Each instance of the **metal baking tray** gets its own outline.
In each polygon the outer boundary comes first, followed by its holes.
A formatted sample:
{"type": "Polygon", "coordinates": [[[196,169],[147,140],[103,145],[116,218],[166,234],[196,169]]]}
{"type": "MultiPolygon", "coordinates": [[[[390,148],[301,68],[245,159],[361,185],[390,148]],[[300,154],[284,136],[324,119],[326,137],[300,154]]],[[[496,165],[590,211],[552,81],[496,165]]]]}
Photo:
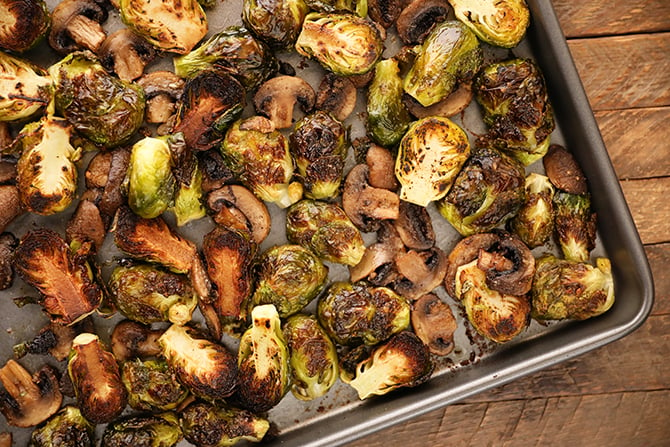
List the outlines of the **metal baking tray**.
{"type": "MultiPolygon", "coordinates": [[[[594,255],[610,257],[615,281],[616,301],[613,307],[602,316],[581,322],[565,322],[542,325],[533,321],[527,330],[513,341],[500,345],[485,341],[470,329],[459,306],[439,288],[437,292],[452,308],[459,321],[459,328],[455,336],[456,350],[448,356],[436,360],[436,371],[430,381],[416,388],[400,390],[361,402],[352,388],[339,382],[324,398],[307,403],[296,400],[290,393],[268,415],[278,431],[278,436],[265,440],[263,446],[336,446],[447,405],[588,352],[627,335],[643,323],[651,310],[653,299],[653,284],[646,256],[555,13],[550,2],[543,0],[527,0],[532,16],[531,25],[522,44],[512,51],[515,55],[534,58],[540,66],[546,80],[557,123],[552,140],[571,149],[586,174],[599,224],[597,246],[594,255]]],[[[2,363],[12,356],[12,345],[31,339],[47,321],[35,305],[20,309],[12,303],[11,298],[36,293],[17,279],[11,289],[0,293],[0,330],[3,334],[0,343],[0,359],[2,363]]],[[[211,34],[229,25],[240,24],[241,0],[225,0],[208,13],[211,34]]],[[[19,236],[38,225],[46,225],[62,230],[73,208],[49,219],[23,215],[8,230],[19,236]]],[[[440,249],[449,252],[459,237],[431,206],[440,249]]],[[[472,134],[481,130],[477,107],[473,104],[464,114],[453,119],[472,134]]],[[[300,60],[298,73],[316,87],[323,72],[317,64],[300,60]]],[[[26,445],[30,430],[8,427],[4,419],[0,417],[0,431],[13,431],[16,445],[26,445]]],[[[197,242],[211,222],[180,228],[179,232],[197,242]]],[[[29,57],[40,59],[45,66],[57,60],[43,48],[32,51],[29,57]]],[[[32,371],[48,359],[27,356],[20,362],[32,371]]],[[[360,113],[355,112],[348,121],[353,136],[361,132],[360,113]]],[[[264,246],[282,242],[284,234],[277,224],[264,246]]],[[[347,275],[343,268],[331,264],[331,279],[337,279],[347,275]]],[[[112,13],[106,28],[111,31],[119,26],[118,14],[112,13]]],[[[171,64],[168,58],[150,69],[169,68],[171,64]]],[[[273,219],[282,219],[282,211],[271,205],[273,219]]],[[[358,112],[364,109],[363,101],[359,101],[358,112]]],[[[289,61],[296,61],[295,56],[285,55],[289,61]]],[[[540,170],[537,163],[528,170],[540,170]]]]}

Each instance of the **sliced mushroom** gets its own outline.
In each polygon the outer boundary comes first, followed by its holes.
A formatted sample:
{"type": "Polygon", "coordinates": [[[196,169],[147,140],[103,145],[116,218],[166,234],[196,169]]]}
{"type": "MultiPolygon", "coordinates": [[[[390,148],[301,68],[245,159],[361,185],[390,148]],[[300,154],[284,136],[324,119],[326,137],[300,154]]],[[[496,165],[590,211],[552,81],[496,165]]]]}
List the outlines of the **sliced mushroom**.
{"type": "Polygon", "coordinates": [[[409,202],[401,201],[399,209],[399,216],[394,222],[395,228],[406,247],[417,250],[426,250],[435,245],[435,233],[432,225],[432,221],[426,208],[409,202]]]}
{"type": "Polygon", "coordinates": [[[12,447],[13,438],[11,432],[4,432],[0,433],[0,447],[12,447]]]}
{"type": "Polygon", "coordinates": [[[65,54],[82,49],[87,49],[96,53],[107,37],[101,24],[107,20],[108,14],[106,9],[99,3],[94,0],[64,0],[54,7],[52,14],[52,24],[48,38],[50,46],[59,53],[65,54]]]}
{"type": "Polygon", "coordinates": [[[294,106],[298,103],[303,111],[307,113],[313,109],[316,99],[316,95],[312,87],[305,81],[298,77],[282,75],[270,79],[262,84],[254,96],[254,104],[256,112],[269,118],[277,129],[285,129],[291,127],[293,120],[293,116],[294,106]]]}
{"type": "Polygon", "coordinates": [[[403,8],[403,4],[404,0],[368,0],[368,13],[370,18],[385,28],[388,28],[392,26],[398,18],[403,8]]]}
{"type": "Polygon", "coordinates": [[[0,152],[3,152],[10,147],[14,141],[12,134],[12,130],[10,124],[6,121],[2,121],[0,124],[0,152]]]}
{"type": "Polygon", "coordinates": [[[323,110],[331,113],[338,121],[343,121],[350,116],[355,107],[357,98],[357,92],[356,88],[350,79],[346,77],[341,77],[329,72],[323,78],[319,86],[316,96],[315,108],[318,110],[323,110]]]}
{"type": "Polygon", "coordinates": [[[97,190],[95,201],[106,229],[110,226],[116,211],[125,201],[121,186],[125,179],[130,157],[130,150],[123,148],[117,148],[111,151],[100,152],[94,157],[90,161],[85,173],[86,187],[90,190],[97,190]]]}
{"type": "Polygon", "coordinates": [[[13,263],[13,255],[14,251],[18,245],[19,241],[12,233],[2,233],[0,236],[0,290],[4,290],[10,287],[12,284],[14,276],[13,263]]]}
{"type": "Polygon", "coordinates": [[[0,163],[0,184],[15,183],[17,175],[16,163],[5,160],[1,160],[0,163]]]}
{"type": "Polygon", "coordinates": [[[71,326],[66,326],[58,323],[50,322],[38,332],[38,334],[30,341],[14,346],[14,354],[18,359],[28,353],[36,355],[45,355],[49,354],[59,361],[67,359],[71,349],[73,340],[79,333],[87,331],[95,330],[92,319],[87,318],[71,326]]]}
{"type": "Polygon", "coordinates": [[[419,251],[410,250],[395,257],[395,264],[398,271],[405,279],[400,281],[395,286],[395,290],[400,294],[408,299],[415,300],[424,295],[431,292],[443,282],[447,269],[447,256],[440,248],[433,247],[428,250],[419,251]]]}
{"type": "Polygon", "coordinates": [[[355,282],[365,279],[369,280],[373,284],[378,285],[378,274],[388,270],[383,267],[388,266],[393,264],[396,254],[391,245],[378,242],[367,247],[361,260],[356,266],[350,267],[350,281],[355,282]]]}
{"type": "Polygon", "coordinates": [[[561,146],[555,144],[550,146],[546,154],[543,158],[543,164],[547,175],[553,185],[562,190],[572,194],[584,194],[588,192],[588,188],[585,175],[571,153],[561,146]]]}
{"type": "Polygon", "coordinates": [[[211,191],[207,197],[207,206],[213,213],[212,217],[217,224],[243,231],[249,232],[256,243],[260,244],[269,234],[271,226],[271,219],[266,205],[245,187],[238,185],[226,185],[216,190],[211,191]]]}
{"type": "Polygon", "coordinates": [[[159,329],[152,329],[148,326],[131,320],[123,320],[116,325],[112,331],[110,343],[112,352],[117,360],[121,362],[138,358],[143,358],[156,356],[161,354],[162,349],[157,340],[165,330],[159,329]]]}
{"type": "Polygon", "coordinates": [[[145,120],[149,123],[157,124],[160,123],[167,123],[176,111],[176,104],[180,97],[184,89],[185,81],[171,71],[156,71],[143,76],[136,81],[144,90],[146,99],[145,116],[145,120]]]}
{"type": "Polygon", "coordinates": [[[156,56],[156,51],[154,47],[142,37],[127,28],[122,28],[107,37],[98,50],[98,54],[100,61],[104,67],[117,74],[120,79],[127,81],[132,81],[140,77],[144,72],[146,65],[153,61],[156,56]]]}
{"type": "Polygon", "coordinates": [[[413,44],[422,43],[425,38],[430,32],[435,25],[445,20],[449,14],[450,8],[447,0],[415,0],[403,9],[396,21],[396,26],[400,39],[406,44],[413,44]]]}
{"type": "Polygon", "coordinates": [[[6,228],[13,220],[24,212],[24,210],[21,204],[18,188],[14,185],[0,185],[0,232],[3,232],[6,228]]]}
{"type": "Polygon", "coordinates": [[[90,161],[87,167],[84,175],[85,177],[85,184],[88,189],[104,188],[108,180],[108,175],[111,164],[112,156],[113,152],[103,151],[96,154],[90,161]]]}
{"type": "Polygon", "coordinates": [[[373,187],[386,189],[392,191],[397,191],[399,184],[395,176],[395,159],[393,155],[388,149],[372,143],[367,151],[365,161],[369,169],[368,178],[369,184],[373,187]]]}
{"type": "Polygon", "coordinates": [[[403,101],[412,115],[417,118],[424,118],[430,116],[440,116],[449,118],[458,114],[465,110],[472,101],[473,97],[472,82],[464,82],[459,84],[458,88],[444,99],[437,103],[427,107],[422,106],[421,104],[409,95],[403,95],[403,101]]]}
{"type": "Polygon", "coordinates": [[[104,222],[99,209],[92,201],[86,200],[80,200],[74,213],[68,222],[66,228],[66,235],[69,242],[76,241],[81,243],[88,241],[93,243],[97,250],[101,248],[107,232],[104,222]]]}
{"type": "Polygon", "coordinates": [[[496,235],[492,233],[478,233],[460,240],[455,246],[449,254],[447,259],[448,263],[444,285],[447,292],[451,297],[457,300],[461,298],[456,293],[456,276],[458,268],[475,260],[479,255],[480,249],[487,249],[494,244],[497,239],[496,235]]]}
{"type": "Polygon", "coordinates": [[[364,164],[358,164],[350,171],[345,181],[342,197],[342,206],[351,221],[362,231],[367,232],[376,231],[379,227],[382,220],[394,219],[398,218],[400,201],[398,195],[385,189],[372,187],[368,182],[369,168],[364,164]]]}
{"type": "Polygon", "coordinates": [[[425,295],[420,298],[413,304],[411,314],[411,322],[415,333],[428,347],[431,353],[440,356],[448,355],[454,348],[453,336],[457,326],[457,322],[449,305],[444,302],[436,295],[431,293],[425,295]]]}

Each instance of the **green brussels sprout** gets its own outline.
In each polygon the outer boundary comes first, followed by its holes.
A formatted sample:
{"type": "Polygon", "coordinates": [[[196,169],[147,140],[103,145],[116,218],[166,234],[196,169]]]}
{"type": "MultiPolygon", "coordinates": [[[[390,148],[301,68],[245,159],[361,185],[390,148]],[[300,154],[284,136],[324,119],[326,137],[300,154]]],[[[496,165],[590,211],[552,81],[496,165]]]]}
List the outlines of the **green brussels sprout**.
{"type": "Polygon", "coordinates": [[[447,118],[439,117],[427,117],[412,123],[400,143],[395,166],[395,174],[401,186],[400,199],[425,207],[432,201],[438,200],[446,195],[460,170],[468,158],[471,150],[467,135],[459,126],[447,118]]]}
{"type": "Polygon", "coordinates": [[[156,415],[137,415],[127,416],[111,423],[104,430],[101,441],[101,447],[123,447],[131,445],[137,447],[171,447],[176,445],[183,437],[178,418],[174,413],[167,412],[156,415]]]}
{"type": "Polygon", "coordinates": [[[114,302],[119,311],[128,318],[146,324],[169,321],[175,324],[183,325],[189,322],[197,304],[197,297],[186,276],[163,270],[153,265],[143,264],[138,264],[126,267],[122,266],[114,268],[109,280],[109,288],[114,302]]]}
{"type": "Polygon", "coordinates": [[[260,39],[277,49],[286,49],[295,44],[296,40],[309,9],[303,0],[243,0],[242,13],[242,20],[245,26],[260,39]]]}
{"type": "Polygon", "coordinates": [[[310,10],[327,13],[340,12],[347,12],[354,13],[361,17],[367,17],[368,13],[368,0],[304,0],[310,10]]]}
{"type": "Polygon", "coordinates": [[[407,300],[390,289],[385,287],[370,287],[363,283],[334,282],[318,300],[317,315],[320,323],[332,340],[341,345],[353,345],[363,343],[367,345],[375,345],[408,328],[410,323],[410,305],[407,300]]]}
{"type": "Polygon", "coordinates": [[[507,48],[515,47],[523,38],[530,21],[530,13],[525,0],[503,0],[493,1],[471,0],[449,0],[456,17],[466,25],[483,41],[492,45],[507,48]]]}
{"type": "Polygon", "coordinates": [[[560,259],[550,254],[546,254],[536,259],[536,270],[531,291],[532,303],[532,317],[538,320],[550,320],[571,319],[582,320],[597,316],[609,310],[615,301],[615,292],[610,260],[606,258],[597,258],[594,266],[586,262],[573,261],[560,259]]]}
{"type": "Polygon", "coordinates": [[[402,79],[399,75],[398,61],[394,59],[386,59],[377,63],[375,67],[375,73],[367,93],[367,125],[368,131],[373,140],[384,147],[393,147],[399,142],[407,130],[411,121],[410,115],[402,99],[403,93],[402,79]]]}
{"type": "Polygon", "coordinates": [[[555,190],[548,177],[537,173],[531,173],[526,178],[525,186],[526,192],[526,200],[517,214],[509,222],[509,228],[520,237],[523,242],[531,248],[535,248],[544,244],[549,240],[554,231],[554,212],[553,199],[555,190]]]}
{"type": "Polygon", "coordinates": [[[23,127],[16,140],[21,150],[21,154],[17,164],[17,185],[21,202],[24,208],[31,212],[42,215],[50,215],[63,211],[72,203],[77,191],[78,172],[75,163],[80,157],[81,151],[73,146],[71,142],[73,128],[66,120],[49,114],[37,122],[30,123],[23,127]]]}
{"type": "Polygon", "coordinates": [[[49,30],[51,22],[51,16],[47,5],[44,0],[0,0],[0,7],[3,17],[2,27],[0,29],[0,48],[19,53],[29,50],[42,40],[49,30]]]}
{"type": "Polygon", "coordinates": [[[133,144],[127,172],[127,188],[128,204],[133,211],[141,217],[149,219],[157,217],[165,211],[173,203],[175,190],[175,179],[172,173],[172,159],[171,152],[167,137],[146,137],[133,144]]]}
{"type": "Polygon", "coordinates": [[[139,85],[124,81],[108,73],[91,52],[76,52],[70,54],[49,68],[49,72],[54,81],[56,110],[72,124],[77,131],[95,143],[109,148],[123,144],[139,129],[144,120],[145,98],[144,91],[139,85]]]}
{"type": "Polygon", "coordinates": [[[296,51],[301,55],[315,59],[326,69],[336,74],[344,76],[363,74],[371,70],[381,57],[384,45],[381,31],[378,25],[369,20],[353,14],[312,12],[307,15],[295,45],[296,51]]]}
{"type": "Polygon", "coordinates": [[[588,260],[591,252],[595,247],[596,231],[596,216],[591,209],[590,194],[574,194],[558,190],[553,198],[554,216],[554,226],[557,242],[565,258],[572,261],[584,262],[588,260]]]}
{"type": "Polygon", "coordinates": [[[206,400],[221,400],[231,395],[235,389],[238,373],[235,356],[226,347],[204,338],[199,332],[194,329],[172,324],[159,338],[158,342],[162,349],[162,353],[170,368],[185,387],[195,395],[206,400]]]}
{"type": "Polygon", "coordinates": [[[383,395],[402,387],[415,387],[427,381],[433,373],[434,366],[427,346],[412,332],[404,331],[395,335],[385,343],[375,348],[368,359],[358,364],[355,376],[349,383],[357,392],[360,399],[366,399],[376,395],[383,395]]]}
{"type": "Polygon", "coordinates": [[[288,391],[290,383],[289,351],[281,329],[281,323],[279,315],[274,305],[268,304],[254,307],[251,313],[252,326],[244,332],[240,340],[238,355],[238,362],[239,376],[236,397],[241,406],[255,413],[264,412],[275,406],[288,391]]]}
{"type": "Polygon", "coordinates": [[[144,411],[164,411],[176,409],[188,396],[188,390],[180,384],[174,372],[170,370],[166,361],[162,359],[148,360],[135,359],[124,362],[121,367],[121,377],[128,393],[128,403],[133,409],[144,411]]]}
{"type": "Polygon", "coordinates": [[[254,272],[256,280],[256,287],[251,300],[252,305],[273,304],[282,318],[292,315],[300,311],[315,298],[324,287],[328,276],[328,269],[315,254],[299,245],[281,245],[272,247],[261,254],[255,263],[254,272]]]}
{"type": "Polygon", "coordinates": [[[120,375],[119,367],[113,354],[105,349],[98,336],[92,333],[85,332],[74,338],[67,366],[68,372],[73,385],[78,406],[83,416],[89,421],[96,424],[107,423],[120,416],[127,404],[128,395],[120,375]]]}
{"type": "Polygon", "coordinates": [[[530,60],[518,58],[490,64],[484,67],[475,79],[473,87],[476,100],[483,107],[484,121],[489,127],[487,133],[480,138],[482,146],[494,147],[509,153],[527,166],[545,155],[550,145],[550,135],[555,127],[553,112],[548,96],[544,80],[539,68],[530,60]]]}
{"type": "Polygon", "coordinates": [[[298,172],[302,178],[305,196],[314,199],[331,199],[337,196],[343,179],[344,161],[347,155],[348,145],[347,133],[342,123],[327,112],[320,110],[306,116],[297,123],[293,131],[289,136],[290,150],[295,160],[298,172]]]}
{"type": "Polygon", "coordinates": [[[479,70],[483,61],[482,51],[476,35],[460,21],[447,20],[434,27],[421,46],[412,66],[405,76],[403,83],[404,91],[425,107],[432,105],[442,100],[454,91],[459,81],[471,79],[479,70]]]}
{"type": "Polygon", "coordinates": [[[302,192],[300,190],[297,198],[290,184],[294,167],[287,140],[282,133],[275,129],[271,121],[265,117],[256,116],[237,121],[229,128],[221,145],[221,153],[231,168],[247,187],[253,191],[261,200],[274,203],[283,209],[300,199],[302,192]]]}
{"type": "Polygon", "coordinates": [[[525,171],[523,165],[516,160],[494,149],[480,148],[473,152],[455,179],[447,195],[437,203],[438,212],[462,235],[466,236],[480,232],[486,232],[507,221],[516,214],[524,202],[525,198],[525,171]]]}
{"type": "Polygon", "coordinates": [[[25,60],[10,55],[0,50],[0,89],[3,93],[0,97],[0,121],[13,121],[28,118],[32,116],[49,103],[53,95],[51,87],[52,81],[45,70],[25,60]]]}
{"type": "Polygon", "coordinates": [[[83,417],[79,409],[75,406],[71,405],[67,405],[43,424],[32,431],[28,447],[93,447],[95,444],[94,425],[83,417]]]}
{"type": "Polygon", "coordinates": [[[180,419],[181,428],[185,439],[194,445],[202,447],[225,447],[234,445],[241,441],[260,442],[268,431],[270,426],[268,420],[248,411],[228,406],[216,406],[202,402],[196,402],[189,405],[181,412],[180,419]]]}
{"type": "Polygon", "coordinates": [[[196,165],[189,183],[181,183],[175,193],[174,204],[171,209],[175,214],[177,226],[182,226],[190,222],[206,216],[207,212],[202,202],[203,190],[202,185],[203,177],[202,172],[196,165]]]}
{"type": "Polygon", "coordinates": [[[143,37],[158,49],[180,54],[185,54],[189,52],[204,38],[208,31],[207,17],[203,9],[197,0],[119,0],[119,7],[122,21],[133,31],[143,37]]]}
{"type": "Polygon", "coordinates": [[[351,221],[341,207],[337,204],[308,199],[304,199],[291,206],[287,212],[286,221],[286,231],[288,240],[293,243],[298,244],[313,251],[319,257],[327,261],[353,266],[358,264],[362,258],[365,251],[365,246],[361,233],[351,221]]]}
{"type": "Polygon", "coordinates": [[[292,379],[291,392],[298,399],[308,401],[325,395],[335,383],[339,375],[338,357],[335,346],[319,323],[316,317],[312,315],[297,314],[290,317],[286,322],[283,329],[290,355],[291,375],[292,379]]]}
{"type": "Polygon", "coordinates": [[[181,77],[190,78],[204,70],[213,69],[222,70],[234,76],[243,86],[248,91],[253,91],[278,70],[278,62],[274,54],[264,42],[255,38],[245,27],[231,26],[215,34],[187,54],[173,58],[175,74],[181,77]]]}

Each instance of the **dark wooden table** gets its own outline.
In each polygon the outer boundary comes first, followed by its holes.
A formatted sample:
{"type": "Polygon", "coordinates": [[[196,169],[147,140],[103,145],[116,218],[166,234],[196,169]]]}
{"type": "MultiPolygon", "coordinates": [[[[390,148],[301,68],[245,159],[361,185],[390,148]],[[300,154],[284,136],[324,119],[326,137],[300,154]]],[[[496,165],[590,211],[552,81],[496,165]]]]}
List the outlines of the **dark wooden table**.
{"type": "Polygon", "coordinates": [[[552,0],[562,27],[651,264],[656,292],[653,310],[647,321],[634,333],[605,347],[459,403],[427,414],[351,443],[349,447],[480,446],[670,446],[670,10],[669,0],[552,0]]]}

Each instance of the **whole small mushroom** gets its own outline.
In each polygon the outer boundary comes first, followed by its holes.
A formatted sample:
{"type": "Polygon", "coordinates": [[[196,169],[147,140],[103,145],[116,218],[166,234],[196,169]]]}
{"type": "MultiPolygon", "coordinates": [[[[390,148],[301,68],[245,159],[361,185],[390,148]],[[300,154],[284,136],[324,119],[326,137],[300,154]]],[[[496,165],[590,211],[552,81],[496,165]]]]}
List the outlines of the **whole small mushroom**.
{"type": "Polygon", "coordinates": [[[296,103],[300,105],[301,109],[306,113],[310,112],[313,108],[316,100],[316,94],[313,89],[307,82],[300,78],[293,76],[282,75],[270,79],[262,84],[254,96],[253,102],[256,112],[267,117],[273,122],[276,129],[285,129],[290,127],[293,123],[293,113],[296,103]]]}
{"type": "Polygon", "coordinates": [[[94,0],[64,0],[54,7],[52,14],[52,25],[48,37],[49,44],[55,51],[61,54],[67,54],[76,50],[87,49],[97,53],[107,36],[101,24],[108,19],[108,12],[102,4],[94,0]]]}
{"type": "Polygon", "coordinates": [[[428,347],[431,353],[440,356],[448,355],[454,348],[453,336],[457,326],[457,322],[449,305],[442,301],[437,295],[431,293],[423,296],[413,303],[411,314],[411,321],[414,331],[417,335],[428,347]]]}
{"type": "Polygon", "coordinates": [[[18,188],[14,185],[8,184],[10,185],[0,185],[0,232],[4,231],[7,226],[17,217],[23,213],[24,209],[21,204],[18,188]]]}

